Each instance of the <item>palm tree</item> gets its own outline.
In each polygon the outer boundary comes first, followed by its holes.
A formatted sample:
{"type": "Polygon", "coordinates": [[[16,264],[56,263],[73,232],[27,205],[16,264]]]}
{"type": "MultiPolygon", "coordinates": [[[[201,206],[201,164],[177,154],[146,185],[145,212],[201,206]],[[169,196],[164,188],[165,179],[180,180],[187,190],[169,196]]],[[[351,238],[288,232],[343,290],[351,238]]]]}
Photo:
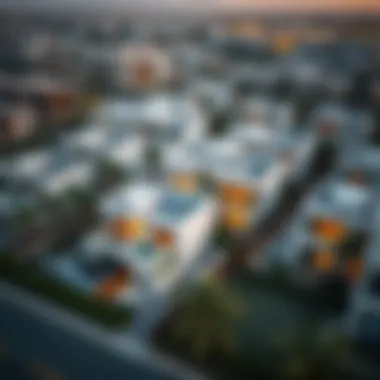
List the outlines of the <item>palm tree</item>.
{"type": "Polygon", "coordinates": [[[294,380],[315,380],[319,379],[330,380],[336,380],[342,376],[340,369],[343,362],[349,352],[349,348],[348,341],[345,336],[336,331],[324,331],[319,327],[313,325],[302,328],[291,334],[290,339],[286,339],[285,343],[282,347],[281,352],[283,355],[283,363],[282,370],[284,378],[294,380]]]}
{"type": "Polygon", "coordinates": [[[242,315],[242,304],[235,294],[222,283],[214,278],[208,278],[193,288],[187,290],[186,294],[181,298],[179,308],[179,313],[173,327],[174,337],[179,340],[187,344],[191,351],[191,353],[199,358],[204,358],[209,355],[216,352],[223,354],[232,353],[235,347],[235,341],[234,337],[236,324],[242,315]]]}

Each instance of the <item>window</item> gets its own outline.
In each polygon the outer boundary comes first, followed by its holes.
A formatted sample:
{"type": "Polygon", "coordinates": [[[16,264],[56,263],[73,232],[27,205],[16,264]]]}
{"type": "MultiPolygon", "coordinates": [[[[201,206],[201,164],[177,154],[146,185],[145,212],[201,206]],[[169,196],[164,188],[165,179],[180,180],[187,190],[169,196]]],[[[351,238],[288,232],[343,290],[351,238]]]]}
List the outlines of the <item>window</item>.
{"type": "Polygon", "coordinates": [[[109,299],[113,299],[122,293],[132,282],[132,275],[128,267],[122,268],[117,269],[114,273],[101,282],[96,289],[96,294],[99,298],[107,300],[109,299]]]}
{"type": "Polygon", "coordinates": [[[337,220],[322,218],[316,218],[313,223],[313,230],[316,237],[324,241],[331,243],[338,243],[342,241],[346,236],[349,232],[347,226],[343,223],[337,220]]]}
{"type": "Polygon", "coordinates": [[[256,202],[257,198],[257,194],[251,189],[247,187],[241,185],[231,184],[222,184],[220,187],[220,195],[222,199],[228,203],[236,203],[242,205],[250,205],[256,202]]]}
{"type": "Polygon", "coordinates": [[[117,219],[112,222],[110,227],[111,235],[118,239],[127,240],[138,240],[144,236],[146,231],[146,226],[143,220],[135,219],[126,219],[120,218],[122,219],[117,219]]]}
{"type": "Polygon", "coordinates": [[[172,232],[163,228],[156,228],[153,233],[154,239],[155,244],[158,249],[166,250],[170,250],[173,246],[174,242],[174,238],[172,232]]]}
{"type": "Polygon", "coordinates": [[[319,272],[324,273],[331,273],[336,267],[336,257],[333,252],[329,251],[321,250],[322,251],[318,251],[313,254],[313,265],[315,269],[319,272]]]}
{"type": "Polygon", "coordinates": [[[195,191],[198,187],[198,179],[196,175],[194,174],[176,174],[172,176],[171,182],[173,187],[183,192],[191,192],[195,191]]]}
{"type": "Polygon", "coordinates": [[[240,231],[244,230],[249,227],[250,217],[250,213],[246,208],[242,207],[232,206],[234,207],[228,207],[224,212],[224,224],[227,229],[231,231],[240,231]]]}

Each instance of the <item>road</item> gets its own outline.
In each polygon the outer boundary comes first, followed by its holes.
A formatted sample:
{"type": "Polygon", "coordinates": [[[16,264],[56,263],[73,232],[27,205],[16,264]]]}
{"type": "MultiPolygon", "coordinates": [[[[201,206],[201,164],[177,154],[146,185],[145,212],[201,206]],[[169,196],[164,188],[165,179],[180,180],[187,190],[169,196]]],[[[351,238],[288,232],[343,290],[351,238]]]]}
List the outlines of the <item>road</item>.
{"type": "Polygon", "coordinates": [[[145,380],[149,379],[166,380],[198,380],[205,379],[194,372],[145,346],[126,333],[120,333],[107,331],[64,310],[59,309],[36,297],[28,294],[6,283],[0,283],[0,341],[7,343],[12,359],[16,359],[20,366],[41,363],[59,373],[65,379],[76,380],[89,379],[93,380],[116,379],[122,379],[145,380]]]}

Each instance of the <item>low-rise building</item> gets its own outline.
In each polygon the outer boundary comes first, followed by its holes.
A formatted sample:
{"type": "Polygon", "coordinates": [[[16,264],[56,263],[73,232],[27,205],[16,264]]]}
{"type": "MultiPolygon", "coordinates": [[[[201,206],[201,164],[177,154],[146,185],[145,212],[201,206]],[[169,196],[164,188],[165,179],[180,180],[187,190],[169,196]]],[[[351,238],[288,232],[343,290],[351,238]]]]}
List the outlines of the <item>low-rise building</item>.
{"type": "Polygon", "coordinates": [[[214,170],[213,174],[217,185],[217,192],[221,201],[223,224],[226,229],[234,233],[240,233],[244,231],[254,223],[257,223],[268,211],[274,207],[289,173],[289,167],[287,163],[280,159],[278,155],[272,152],[263,152],[259,153],[253,153],[240,160],[226,164],[214,170]]]}
{"type": "Polygon", "coordinates": [[[180,144],[173,146],[165,152],[163,159],[164,163],[164,168],[171,186],[179,191],[187,193],[197,192],[202,189],[205,190],[205,182],[212,184],[214,171],[218,168],[229,163],[241,160],[245,152],[241,143],[224,137],[219,138],[207,139],[184,144],[180,144]]]}
{"type": "Polygon", "coordinates": [[[273,245],[274,250],[269,250],[267,259],[273,262],[277,261],[294,270],[294,279],[308,282],[331,276],[341,276],[351,282],[355,282],[363,275],[364,253],[371,234],[377,200],[376,194],[373,187],[333,175],[318,186],[305,200],[297,214],[281,232],[273,245]]]}
{"type": "Polygon", "coordinates": [[[107,294],[108,298],[119,298],[129,301],[138,301],[146,292],[167,291],[196,258],[202,253],[215,226],[217,214],[217,204],[206,196],[195,194],[181,194],[167,188],[156,188],[149,184],[136,183],[129,187],[120,189],[102,202],[100,211],[103,216],[103,222],[99,229],[85,238],[81,248],[85,261],[94,262],[105,257],[111,257],[122,265],[129,274],[129,281],[124,283],[124,290],[111,291],[107,294]]]}
{"type": "Polygon", "coordinates": [[[351,149],[367,141],[373,130],[373,121],[371,115],[364,111],[347,109],[343,104],[330,103],[320,105],[316,110],[312,118],[313,127],[317,135],[320,139],[334,142],[338,148],[345,150],[351,149]]]}
{"type": "Polygon", "coordinates": [[[23,140],[31,136],[36,129],[38,120],[37,114],[34,108],[30,106],[20,104],[8,103],[0,103],[0,127],[1,131],[0,138],[0,147],[4,147],[9,146],[13,143],[23,140]]]}
{"type": "Polygon", "coordinates": [[[117,62],[118,77],[117,80],[121,85],[123,87],[140,90],[152,90],[158,86],[169,82],[173,74],[173,69],[169,54],[155,46],[150,45],[130,44],[120,49],[116,58],[117,62]]]}
{"type": "Polygon", "coordinates": [[[93,123],[118,129],[122,128],[129,130],[135,131],[145,136],[150,140],[164,145],[180,141],[186,141],[197,140],[205,136],[207,125],[207,121],[201,109],[191,97],[183,96],[179,96],[175,97],[164,94],[153,94],[155,95],[144,97],[139,97],[127,100],[111,100],[104,103],[97,109],[93,117],[93,123]]]}
{"type": "Polygon", "coordinates": [[[10,161],[7,167],[5,174],[11,184],[16,187],[22,185],[28,189],[37,193],[36,195],[44,195],[55,196],[61,194],[71,187],[75,187],[90,186],[95,174],[95,166],[89,160],[64,152],[55,152],[50,149],[42,149],[23,154],[22,156],[10,161]]]}

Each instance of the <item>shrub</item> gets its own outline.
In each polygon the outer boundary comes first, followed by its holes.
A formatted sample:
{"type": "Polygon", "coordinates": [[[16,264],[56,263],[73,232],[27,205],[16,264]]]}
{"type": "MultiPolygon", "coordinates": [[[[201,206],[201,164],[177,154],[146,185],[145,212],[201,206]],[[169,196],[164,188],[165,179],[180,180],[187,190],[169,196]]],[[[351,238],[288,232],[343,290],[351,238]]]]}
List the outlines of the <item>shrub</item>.
{"type": "Polygon", "coordinates": [[[70,309],[86,316],[107,327],[116,329],[126,327],[130,320],[131,314],[131,310],[125,307],[120,306],[100,301],[92,298],[88,295],[79,291],[44,273],[37,267],[31,264],[18,261],[9,254],[2,253],[0,256],[0,276],[10,282],[25,289],[36,293],[44,297],[60,304],[70,309]]]}

